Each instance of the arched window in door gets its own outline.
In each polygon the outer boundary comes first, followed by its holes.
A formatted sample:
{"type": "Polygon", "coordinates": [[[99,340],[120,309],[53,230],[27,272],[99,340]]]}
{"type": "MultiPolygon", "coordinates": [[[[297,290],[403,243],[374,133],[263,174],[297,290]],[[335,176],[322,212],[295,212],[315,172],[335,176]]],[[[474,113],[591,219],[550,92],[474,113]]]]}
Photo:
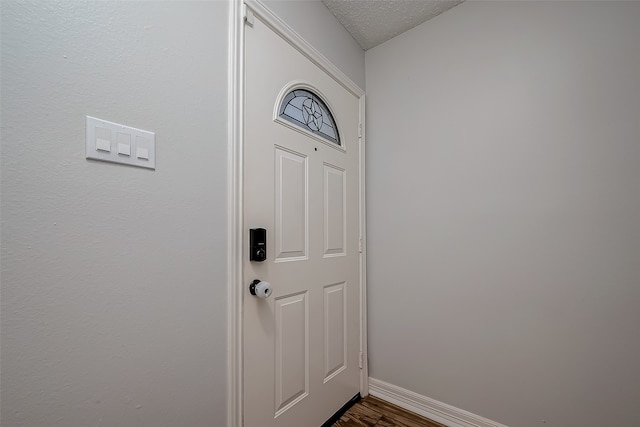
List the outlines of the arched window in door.
{"type": "Polygon", "coordinates": [[[336,123],[331,112],[325,103],[321,98],[312,92],[306,89],[294,89],[285,96],[279,108],[279,117],[337,145],[342,147],[336,123]]]}

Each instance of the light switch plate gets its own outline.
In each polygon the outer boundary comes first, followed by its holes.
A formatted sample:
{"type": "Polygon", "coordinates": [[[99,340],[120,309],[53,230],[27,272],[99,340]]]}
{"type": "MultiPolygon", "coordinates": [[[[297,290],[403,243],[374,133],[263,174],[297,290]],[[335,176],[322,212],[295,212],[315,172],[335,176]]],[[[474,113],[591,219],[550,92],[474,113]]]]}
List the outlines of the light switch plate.
{"type": "Polygon", "coordinates": [[[93,117],[86,116],[86,158],[101,161],[117,163],[146,168],[155,169],[155,133],[126,126],[93,117]],[[147,154],[141,157],[139,153],[147,154]]]}

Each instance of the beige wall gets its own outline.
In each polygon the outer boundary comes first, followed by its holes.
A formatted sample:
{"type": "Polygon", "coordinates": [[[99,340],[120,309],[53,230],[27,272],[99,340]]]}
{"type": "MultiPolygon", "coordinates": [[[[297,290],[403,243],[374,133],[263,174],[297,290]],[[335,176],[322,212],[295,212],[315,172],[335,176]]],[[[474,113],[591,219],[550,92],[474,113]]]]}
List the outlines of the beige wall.
{"type": "Polygon", "coordinates": [[[227,5],[223,2],[78,2],[60,1],[22,2],[2,1],[2,426],[223,426],[226,418],[226,204],[226,101],[227,57],[227,5]],[[156,132],[157,167],[155,171],[85,160],[85,114],[156,132]]]}
{"type": "Polygon", "coordinates": [[[531,427],[543,425],[592,427],[638,425],[637,408],[640,396],[640,90],[640,2],[482,2],[470,1],[366,53],[367,87],[369,314],[371,376],[510,426],[531,427]]]}

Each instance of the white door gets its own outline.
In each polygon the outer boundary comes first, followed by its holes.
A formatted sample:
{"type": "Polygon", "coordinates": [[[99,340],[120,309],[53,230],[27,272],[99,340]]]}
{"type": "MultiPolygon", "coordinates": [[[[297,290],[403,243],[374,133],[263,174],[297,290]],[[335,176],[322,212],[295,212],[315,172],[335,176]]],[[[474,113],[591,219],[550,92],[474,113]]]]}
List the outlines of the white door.
{"type": "Polygon", "coordinates": [[[360,391],[359,354],[360,350],[359,187],[359,100],[269,28],[256,17],[252,26],[245,26],[244,207],[245,244],[243,273],[246,285],[243,301],[244,347],[244,427],[318,427],[360,391]],[[267,259],[263,262],[249,261],[249,228],[267,229],[267,259]],[[274,291],[269,298],[261,299],[249,293],[249,284],[255,279],[270,282],[274,291]],[[299,106],[298,121],[280,117],[282,102],[299,106]],[[337,132],[340,144],[329,137],[337,132]],[[297,88],[301,97],[288,93],[297,88]],[[328,116],[329,109],[333,114],[335,125],[328,116]]]}

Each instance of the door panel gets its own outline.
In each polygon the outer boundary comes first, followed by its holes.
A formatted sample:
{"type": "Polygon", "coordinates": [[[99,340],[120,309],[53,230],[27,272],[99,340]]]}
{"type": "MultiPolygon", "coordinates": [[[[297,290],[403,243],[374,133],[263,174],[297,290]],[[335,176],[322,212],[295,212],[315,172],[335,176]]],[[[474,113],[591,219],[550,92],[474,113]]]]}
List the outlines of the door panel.
{"type": "Polygon", "coordinates": [[[344,170],[335,166],[324,163],[324,232],[325,256],[336,256],[345,255],[345,248],[346,238],[345,231],[346,221],[345,200],[346,194],[345,189],[346,183],[344,170]]]}
{"type": "Polygon", "coordinates": [[[303,259],[307,259],[308,226],[307,221],[307,199],[308,195],[307,174],[307,156],[279,147],[275,148],[275,204],[276,226],[275,230],[276,246],[276,261],[303,259]]]}
{"type": "Polygon", "coordinates": [[[291,296],[276,298],[275,304],[276,310],[276,332],[275,336],[276,350],[275,388],[276,392],[276,417],[284,412],[308,395],[309,388],[308,325],[308,307],[307,292],[291,296]]]}
{"type": "Polygon", "coordinates": [[[325,325],[324,332],[324,350],[325,348],[324,363],[325,377],[323,382],[326,383],[346,368],[347,344],[346,340],[347,336],[346,331],[346,283],[342,282],[324,287],[324,321],[325,325]]]}
{"type": "Polygon", "coordinates": [[[318,427],[359,392],[360,312],[359,287],[360,280],[359,227],[359,100],[269,28],[257,16],[252,27],[245,27],[244,208],[245,243],[243,313],[244,426],[249,427],[318,427]],[[292,123],[273,119],[279,100],[286,95],[285,88],[298,87],[296,81],[317,93],[333,113],[343,146],[320,141],[317,135],[296,128],[292,123]],[[267,259],[263,262],[250,262],[248,254],[248,229],[257,227],[267,229],[267,259]],[[260,299],[249,294],[248,285],[254,278],[272,283],[273,294],[267,299],[260,299]]]}

